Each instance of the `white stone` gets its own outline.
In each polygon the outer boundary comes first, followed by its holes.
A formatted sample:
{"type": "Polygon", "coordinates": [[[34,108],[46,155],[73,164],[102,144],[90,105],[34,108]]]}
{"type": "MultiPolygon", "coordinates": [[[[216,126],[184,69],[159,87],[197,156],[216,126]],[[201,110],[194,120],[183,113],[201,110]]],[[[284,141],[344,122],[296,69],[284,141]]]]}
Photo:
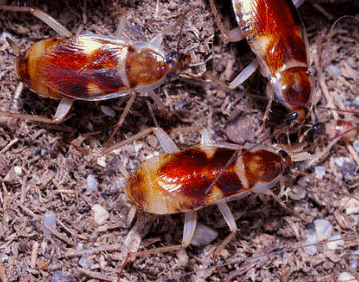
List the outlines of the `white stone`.
{"type": "Polygon", "coordinates": [[[350,281],[351,282],[358,282],[353,275],[347,272],[344,272],[340,274],[338,278],[338,282],[350,281]]]}
{"type": "Polygon", "coordinates": [[[344,246],[345,243],[344,240],[342,240],[340,235],[338,234],[336,235],[335,235],[329,238],[329,242],[327,244],[328,249],[332,250],[336,250],[339,246],[344,246]]]}
{"type": "Polygon", "coordinates": [[[319,219],[318,219],[314,221],[315,226],[315,230],[317,234],[318,240],[318,241],[322,241],[327,239],[330,238],[333,227],[327,220],[319,219]]]}
{"type": "Polygon", "coordinates": [[[218,237],[218,233],[210,228],[200,223],[198,223],[196,227],[196,229],[194,235],[192,239],[191,244],[195,246],[201,246],[210,244],[210,243],[218,237]]]}
{"type": "Polygon", "coordinates": [[[106,209],[101,206],[102,205],[96,204],[92,206],[92,210],[94,219],[97,224],[100,225],[104,224],[107,220],[109,218],[109,214],[106,209]]]}

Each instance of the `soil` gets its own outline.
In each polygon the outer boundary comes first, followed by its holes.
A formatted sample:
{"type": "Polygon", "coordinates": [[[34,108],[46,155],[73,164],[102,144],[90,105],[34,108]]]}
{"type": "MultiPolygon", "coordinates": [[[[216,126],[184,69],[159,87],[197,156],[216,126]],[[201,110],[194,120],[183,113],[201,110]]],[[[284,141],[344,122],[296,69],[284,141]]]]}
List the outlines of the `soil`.
{"type": "MultiPolygon", "coordinates": [[[[128,253],[181,243],[184,219],[180,214],[157,216],[138,211],[132,223],[127,219],[130,208],[123,192],[129,176],[134,174],[137,167],[148,158],[163,152],[156,138],[150,135],[125,145],[98,161],[130,96],[95,102],[75,101],[69,114],[61,124],[51,125],[27,120],[0,117],[0,254],[0,278],[4,281],[117,281],[119,272],[124,267],[119,281],[335,281],[344,271],[357,276],[358,246],[358,167],[347,143],[326,141],[324,136],[304,135],[303,146],[315,146],[310,151],[311,164],[295,163],[293,173],[283,179],[285,189],[275,186],[272,191],[281,197],[286,206],[307,218],[308,222],[285,209],[268,195],[254,195],[228,203],[239,228],[235,238],[213,259],[213,252],[230,232],[216,206],[205,207],[198,212],[199,221],[221,234],[213,243],[202,247],[191,246],[181,251],[140,256],[124,264],[128,253]],[[326,240],[316,244],[317,252],[311,256],[303,248],[307,234],[313,231],[315,219],[326,219],[333,227],[332,235],[339,234],[345,243],[334,250],[328,250],[326,240]],[[95,220],[95,203],[107,211],[108,218],[100,224],[95,220]],[[324,179],[315,179],[315,167],[325,167],[324,179]],[[341,167],[336,163],[339,157],[345,157],[345,165],[341,167]]],[[[303,125],[288,129],[289,135],[274,136],[266,142],[261,122],[267,103],[265,91],[267,81],[258,71],[248,79],[240,89],[226,91],[219,82],[229,82],[255,58],[246,42],[228,43],[221,39],[209,2],[204,0],[182,1],[44,1],[36,0],[23,3],[4,1],[0,4],[12,4],[36,7],[50,14],[75,35],[85,31],[109,36],[114,35],[121,15],[125,15],[127,22],[123,37],[133,41],[149,41],[168,26],[173,25],[181,14],[188,10],[183,21],[176,30],[165,36],[162,47],[165,52],[180,51],[191,55],[191,66],[178,76],[173,76],[155,90],[165,105],[165,111],[159,111],[151,98],[140,93],[115,138],[117,143],[157,124],[168,133],[180,149],[200,143],[200,128],[209,127],[216,143],[233,142],[240,144],[281,143],[298,143],[298,135],[319,121],[324,122],[334,118],[343,118],[357,124],[359,77],[359,4],[354,1],[330,0],[307,0],[299,9],[308,33],[310,63],[316,87],[310,119],[303,125]],[[218,81],[203,80],[200,75],[210,72],[218,81]],[[330,102],[321,93],[329,93],[330,102]]],[[[49,117],[55,113],[59,101],[42,98],[25,87],[16,103],[11,104],[18,81],[15,70],[16,55],[4,38],[9,37],[22,51],[41,39],[57,36],[53,30],[29,13],[0,11],[0,83],[1,111],[7,111],[12,104],[12,111],[49,117]]],[[[275,102],[266,124],[267,136],[284,126],[283,120],[288,111],[275,102]]],[[[235,21],[228,0],[217,5],[226,28],[235,27],[235,21]]]]}

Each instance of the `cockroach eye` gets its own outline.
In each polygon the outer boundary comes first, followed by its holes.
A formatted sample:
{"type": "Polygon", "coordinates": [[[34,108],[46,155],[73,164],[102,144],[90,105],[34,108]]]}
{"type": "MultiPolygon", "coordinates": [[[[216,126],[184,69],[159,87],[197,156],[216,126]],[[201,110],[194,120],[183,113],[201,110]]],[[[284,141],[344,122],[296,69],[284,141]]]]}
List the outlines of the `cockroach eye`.
{"type": "Polygon", "coordinates": [[[288,156],[287,152],[283,150],[280,150],[279,153],[285,158],[289,157],[288,156]]]}
{"type": "Polygon", "coordinates": [[[293,121],[297,120],[299,116],[297,112],[292,112],[294,113],[291,113],[287,116],[285,120],[287,125],[290,125],[293,121]]]}

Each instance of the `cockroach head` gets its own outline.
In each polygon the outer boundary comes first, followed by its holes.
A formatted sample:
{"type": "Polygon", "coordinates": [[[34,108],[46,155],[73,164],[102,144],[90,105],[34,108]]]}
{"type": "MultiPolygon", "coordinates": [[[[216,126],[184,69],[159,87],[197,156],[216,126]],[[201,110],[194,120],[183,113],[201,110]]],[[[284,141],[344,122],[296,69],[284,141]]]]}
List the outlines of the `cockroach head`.
{"type": "Polygon", "coordinates": [[[178,54],[177,52],[173,51],[166,55],[166,62],[169,66],[169,70],[168,75],[170,78],[172,77],[180,71],[187,68],[189,65],[191,60],[190,55],[186,54],[178,54]]]}

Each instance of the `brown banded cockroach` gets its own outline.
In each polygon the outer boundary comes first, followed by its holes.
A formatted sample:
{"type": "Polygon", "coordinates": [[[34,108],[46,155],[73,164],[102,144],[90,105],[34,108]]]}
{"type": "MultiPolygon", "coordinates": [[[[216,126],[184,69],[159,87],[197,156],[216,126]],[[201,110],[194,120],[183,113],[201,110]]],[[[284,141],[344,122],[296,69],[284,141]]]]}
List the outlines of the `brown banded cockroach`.
{"type": "MultiPolygon", "coordinates": [[[[129,254],[123,263],[126,263],[128,258],[183,249],[189,245],[196,231],[197,215],[197,210],[213,204],[217,205],[226,222],[230,228],[231,232],[215,251],[216,255],[233,238],[237,228],[236,222],[226,202],[243,198],[251,194],[267,194],[279,179],[288,174],[292,166],[291,156],[282,150],[276,152],[271,149],[260,146],[254,146],[245,148],[232,144],[214,145],[210,140],[208,131],[203,131],[202,144],[180,151],[169,136],[162,129],[154,128],[145,131],[107,149],[105,153],[145,136],[151,132],[154,132],[166,154],[164,154],[150,158],[139,166],[126,187],[125,192],[127,199],[132,206],[131,217],[136,209],[155,214],[171,214],[185,212],[184,226],[182,244],[147,250],[129,254]]],[[[299,161],[310,159],[310,155],[304,152],[294,152],[292,156],[299,156],[295,159],[299,161]]],[[[127,246],[123,249],[128,251],[131,246],[127,246]]],[[[306,214],[313,220],[313,215],[306,214]]]]}
{"type": "Polygon", "coordinates": [[[240,85],[260,66],[261,72],[269,81],[267,88],[267,94],[269,101],[263,120],[264,122],[267,117],[274,97],[283,105],[293,111],[285,118],[288,125],[294,121],[301,122],[307,118],[313,90],[313,84],[309,69],[308,42],[305,27],[295,6],[299,6],[303,1],[279,0],[232,0],[233,8],[239,27],[229,32],[225,31],[222,25],[215,7],[213,0],[209,1],[215,14],[217,20],[217,24],[228,41],[238,41],[246,38],[257,59],[247,66],[228,86],[232,90],[240,85]]]}
{"type": "Polygon", "coordinates": [[[75,100],[96,101],[110,99],[127,95],[131,96],[116,126],[113,135],[123,122],[136,96],[136,92],[146,92],[153,98],[160,108],[164,108],[163,104],[153,90],[163,83],[168,73],[176,73],[187,66],[189,62],[189,56],[184,55],[177,58],[171,53],[167,56],[160,47],[164,36],[175,29],[183,20],[186,13],[182,14],[176,24],[165,29],[156,36],[149,42],[132,42],[121,39],[125,19],[121,18],[117,33],[117,38],[98,35],[81,35],[75,36],[56,20],[44,12],[36,8],[0,5],[0,9],[15,12],[29,12],[42,21],[58,33],[60,37],[45,39],[31,45],[24,53],[11,41],[9,42],[18,57],[16,65],[17,75],[20,81],[16,91],[18,96],[22,91],[24,84],[34,92],[43,97],[60,100],[60,103],[53,118],[44,117],[6,111],[0,111],[0,116],[25,119],[47,123],[60,123],[66,116],[75,100]]]}

